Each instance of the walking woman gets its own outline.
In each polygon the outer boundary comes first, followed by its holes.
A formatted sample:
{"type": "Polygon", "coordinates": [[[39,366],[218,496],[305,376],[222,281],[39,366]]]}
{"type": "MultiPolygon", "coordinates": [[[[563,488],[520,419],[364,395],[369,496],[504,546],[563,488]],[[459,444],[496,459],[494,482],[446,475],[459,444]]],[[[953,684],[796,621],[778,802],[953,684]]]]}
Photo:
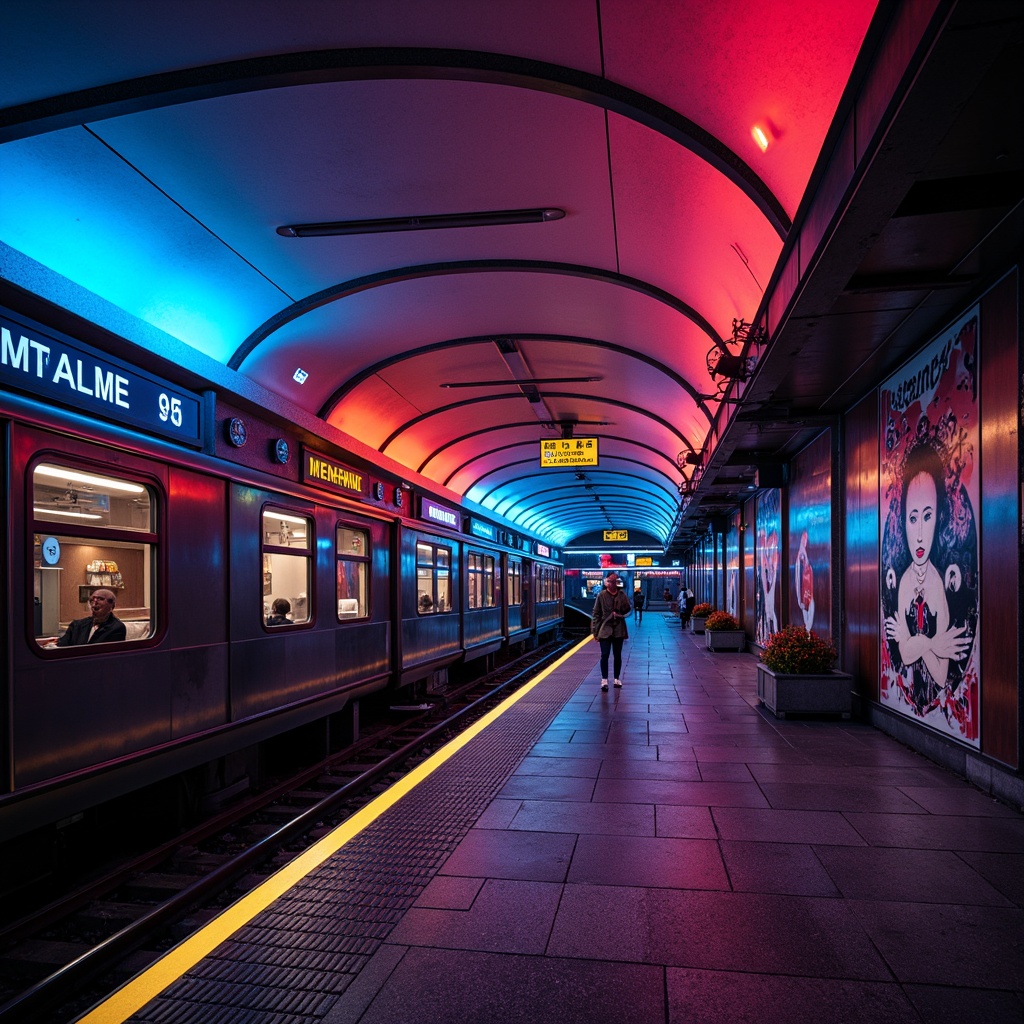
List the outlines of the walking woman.
{"type": "Polygon", "coordinates": [[[603,590],[597,595],[592,616],[592,635],[600,642],[601,658],[601,690],[608,691],[608,680],[609,654],[613,654],[614,686],[621,687],[622,647],[624,640],[628,638],[627,617],[631,610],[630,601],[620,587],[618,574],[612,572],[605,578],[603,590]]]}

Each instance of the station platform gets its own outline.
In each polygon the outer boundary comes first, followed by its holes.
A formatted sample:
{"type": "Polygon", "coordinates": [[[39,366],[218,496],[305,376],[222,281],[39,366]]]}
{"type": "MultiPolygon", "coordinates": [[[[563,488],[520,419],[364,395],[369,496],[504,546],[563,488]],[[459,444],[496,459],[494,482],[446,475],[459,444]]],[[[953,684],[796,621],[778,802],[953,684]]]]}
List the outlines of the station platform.
{"type": "Polygon", "coordinates": [[[866,724],[827,718],[777,720],[757,704],[754,655],[711,652],[667,613],[646,613],[626,644],[622,690],[599,691],[598,645],[585,641],[506,707],[436,756],[293,864],[84,1017],[83,1021],[211,1024],[476,1024],[521,1021],[533,1024],[772,1024],[801,1021],[990,1024],[1024,1021],[1024,817],[866,724]]]}

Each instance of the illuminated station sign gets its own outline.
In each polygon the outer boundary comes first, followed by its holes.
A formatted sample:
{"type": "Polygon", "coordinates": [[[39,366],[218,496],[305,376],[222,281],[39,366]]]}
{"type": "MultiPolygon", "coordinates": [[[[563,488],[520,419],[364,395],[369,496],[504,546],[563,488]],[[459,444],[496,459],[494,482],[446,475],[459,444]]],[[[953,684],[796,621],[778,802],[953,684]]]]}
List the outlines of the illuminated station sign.
{"type": "Polygon", "coordinates": [[[463,523],[462,513],[448,507],[436,503],[426,498],[421,498],[420,518],[438,525],[461,532],[463,523]]]}
{"type": "Polygon", "coordinates": [[[48,332],[0,308],[0,384],[18,391],[28,392],[41,400],[83,411],[102,421],[140,429],[186,445],[202,447],[202,398],[56,332],[48,332]]]}
{"type": "Polygon", "coordinates": [[[468,523],[469,532],[473,535],[494,542],[498,540],[498,531],[495,526],[484,521],[471,516],[468,523]]]}
{"type": "Polygon", "coordinates": [[[305,448],[303,463],[303,481],[337,493],[362,496],[367,493],[367,478],[365,474],[314,451],[305,448]]]}
{"type": "Polygon", "coordinates": [[[598,437],[579,437],[577,438],[564,438],[552,440],[541,440],[540,445],[540,467],[551,468],[593,466],[598,465],[598,437]]]}

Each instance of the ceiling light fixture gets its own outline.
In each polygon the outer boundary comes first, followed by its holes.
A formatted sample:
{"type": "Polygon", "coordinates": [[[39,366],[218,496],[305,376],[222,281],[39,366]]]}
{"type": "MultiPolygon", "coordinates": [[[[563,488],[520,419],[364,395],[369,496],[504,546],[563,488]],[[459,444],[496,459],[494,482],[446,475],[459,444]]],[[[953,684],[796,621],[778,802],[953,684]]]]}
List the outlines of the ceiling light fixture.
{"type": "Polygon", "coordinates": [[[32,511],[36,515],[43,515],[56,516],[64,518],[74,518],[96,520],[101,519],[102,515],[91,513],[77,512],[60,509],[50,509],[34,506],[32,511]]]}
{"type": "Polygon", "coordinates": [[[476,381],[460,382],[446,382],[439,385],[443,388],[490,387],[522,386],[561,383],[581,383],[598,382],[604,379],[600,376],[588,376],[584,377],[558,377],[476,381]]]}
{"type": "Polygon", "coordinates": [[[765,131],[759,125],[755,125],[751,131],[753,137],[760,150],[764,153],[767,149],[769,144],[769,139],[765,131]]]}
{"type": "Polygon", "coordinates": [[[470,212],[457,214],[428,215],[301,224],[281,226],[276,229],[277,234],[287,237],[311,237],[349,235],[417,230],[537,223],[559,220],[565,217],[565,210],[558,208],[536,208],[517,210],[470,212]]]}
{"type": "Polygon", "coordinates": [[[145,489],[143,486],[109,478],[69,470],[63,467],[40,464],[34,468],[34,475],[94,486],[103,490],[121,491],[136,494],[143,493],[145,489]]]}

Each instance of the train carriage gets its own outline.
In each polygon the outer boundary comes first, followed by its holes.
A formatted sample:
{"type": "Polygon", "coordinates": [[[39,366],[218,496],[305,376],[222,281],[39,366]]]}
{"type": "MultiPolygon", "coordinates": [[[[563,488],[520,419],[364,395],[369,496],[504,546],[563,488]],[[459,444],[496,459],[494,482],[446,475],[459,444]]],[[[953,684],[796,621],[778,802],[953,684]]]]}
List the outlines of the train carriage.
{"type": "MultiPolygon", "coordinates": [[[[480,674],[503,648],[535,642],[538,624],[521,612],[534,604],[533,563],[509,551],[508,534],[381,467],[361,462],[334,442],[219,387],[193,394],[193,435],[180,440],[172,428],[188,428],[189,383],[151,376],[168,368],[141,355],[142,368],[97,354],[114,373],[154,388],[155,414],[168,417],[161,428],[97,414],[87,403],[71,409],[40,395],[0,392],[7,543],[1,556],[9,581],[2,636],[8,664],[0,813],[5,840],[22,842],[45,866],[48,848],[67,845],[67,832],[94,826],[97,810],[124,797],[168,822],[242,791],[294,750],[328,752],[358,736],[360,701],[401,702],[401,690],[454,673],[480,674]],[[112,589],[125,634],[109,643],[63,646],[68,623],[88,616],[90,595],[98,589],[112,589]]],[[[22,317],[4,314],[15,356],[22,338],[40,338],[90,357],[89,347],[22,317]]]]}

